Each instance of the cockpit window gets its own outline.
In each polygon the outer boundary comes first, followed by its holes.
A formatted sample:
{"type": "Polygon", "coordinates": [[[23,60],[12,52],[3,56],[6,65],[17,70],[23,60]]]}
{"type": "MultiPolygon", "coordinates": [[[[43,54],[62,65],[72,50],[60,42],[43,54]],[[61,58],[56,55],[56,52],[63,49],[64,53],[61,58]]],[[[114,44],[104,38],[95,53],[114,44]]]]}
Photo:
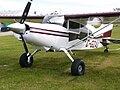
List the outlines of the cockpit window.
{"type": "Polygon", "coordinates": [[[45,16],[43,20],[43,23],[55,24],[63,26],[65,20],[63,15],[47,15],[49,16],[45,16]]]}
{"type": "Polygon", "coordinates": [[[69,21],[69,29],[79,29],[80,28],[80,24],[72,21],[69,21]]]}

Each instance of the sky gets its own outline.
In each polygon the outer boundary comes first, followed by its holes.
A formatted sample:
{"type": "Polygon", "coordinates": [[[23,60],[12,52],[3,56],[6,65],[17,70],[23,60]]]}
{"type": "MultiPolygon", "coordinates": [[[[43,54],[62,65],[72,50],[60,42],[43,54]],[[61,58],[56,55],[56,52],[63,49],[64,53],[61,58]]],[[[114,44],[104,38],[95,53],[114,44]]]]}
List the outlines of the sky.
{"type": "MultiPolygon", "coordinates": [[[[55,11],[56,11],[61,14],[74,14],[89,13],[104,12],[108,12],[113,11],[113,8],[119,8],[120,6],[120,0],[33,0],[32,5],[30,11],[31,12],[37,11],[37,13],[42,14],[49,14],[55,11]]],[[[0,11],[9,10],[13,11],[16,10],[21,10],[23,11],[28,1],[29,0],[0,0],[0,11]]]]}

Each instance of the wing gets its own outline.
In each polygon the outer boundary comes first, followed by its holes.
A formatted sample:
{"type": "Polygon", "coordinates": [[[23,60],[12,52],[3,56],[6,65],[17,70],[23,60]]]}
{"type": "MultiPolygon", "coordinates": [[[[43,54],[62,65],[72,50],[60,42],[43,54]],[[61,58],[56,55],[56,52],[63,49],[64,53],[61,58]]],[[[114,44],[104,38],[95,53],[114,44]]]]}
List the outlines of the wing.
{"type": "Polygon", "coordinates": [[[107,17],[116,16],[120,16],[120,12],[105,12],[101,13],[91,13],[83,14],[79,14],[65,15],[66,20],[67,19],[76,19],[83,18],[96,17],[107,17]]]}
{"type": "MultiPolygon", "coordinates": [[[[64,15],[66,19],[78,19],[83,18],[96,17],[105,17],[118,16],[120,15],[120,12],[103,12],[101,13],[92,13],[78,14],[74,14],[64,15]]],[[[45,15],[38,15],[34,16],[29,16],[26,18],[33,19],[43,19],[45,15]]],[[[10,19],[10,18],[14,19],[21,18],[21,16],[11,16],[13,15],[8,16],[4,15],[6,16],[0,15],[0,18],[6,18],[10,19]]]]}

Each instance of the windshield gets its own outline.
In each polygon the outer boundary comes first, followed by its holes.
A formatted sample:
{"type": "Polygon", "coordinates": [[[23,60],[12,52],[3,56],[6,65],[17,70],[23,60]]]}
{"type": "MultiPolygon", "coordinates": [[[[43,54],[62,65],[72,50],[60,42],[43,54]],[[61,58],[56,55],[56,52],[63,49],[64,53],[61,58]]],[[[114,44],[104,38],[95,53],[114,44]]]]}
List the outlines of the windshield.
{"type": "Polygon", "coordinates": [[[63,26],[65,19],[64,21],[64,16],[62,15],[47,15],[49,16],[45,16],[43,20],[43,23],[55,24],[62,25],[63,26]]]}

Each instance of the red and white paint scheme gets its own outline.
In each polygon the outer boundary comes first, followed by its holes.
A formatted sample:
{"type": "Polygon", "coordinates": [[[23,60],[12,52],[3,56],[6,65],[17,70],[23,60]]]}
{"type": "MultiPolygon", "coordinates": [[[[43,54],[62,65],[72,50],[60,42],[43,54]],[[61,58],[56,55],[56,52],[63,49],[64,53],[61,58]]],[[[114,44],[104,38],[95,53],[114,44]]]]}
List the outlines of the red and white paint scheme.
{"type": "MultiPolygon", "coordinates": [[[[19,61],[21,67],[28,67],[32,66],[33,62],[33,55],[37,52],[41,50],[45,50],[47,52],[52,51],[54,52],[59,51],[63,51],[69,58],[72,62],[71,71],[72,75],[83,75],[85,72],[85,65],[83,61],[84,60],[79,59],[75,60],[73,58],[70,54],[74,50],[84,50],[100,48],[101,47],[106,46],[105,52],[109,52],[108,51],[107,45],[110,43],[109,39],[110,41],[111,32],[112,34],[113,25],[112,23],[118,20],[119,18],[113,21],[108,24],[101,24],[99,28],[95,28],[94,26],[90,24],[82,25],[77,21],[80,19],[74,20],[77,18],[79,18],[79,16],[73,15],[68,16],[62,15],[49,15],[45,16],[42,23],[25,22],[26,19],[30,8],[31,2],[32,1],[29,1],[24,11],[20,21],[19,23],[14,23],[9,25],[8,28],[15,33],[15,36],[20,40],[22,40],[25,51],[26,52],[22,54],[19,61]],[[26,43],[28,43],[32,45],[35,49],[35,51],[31,54],[30,54],[26,43]]],[[[109,14],[98,14],[97,12],[96,16],[106,16],[109,14]]],[[[89,15],[85,15],[88,17],[89,17],[89,15]]],[[[92,15],[91,13],[90,18],[92,15]]],[[[94,13],[93,16],[95,15],[94,13]]]]}

